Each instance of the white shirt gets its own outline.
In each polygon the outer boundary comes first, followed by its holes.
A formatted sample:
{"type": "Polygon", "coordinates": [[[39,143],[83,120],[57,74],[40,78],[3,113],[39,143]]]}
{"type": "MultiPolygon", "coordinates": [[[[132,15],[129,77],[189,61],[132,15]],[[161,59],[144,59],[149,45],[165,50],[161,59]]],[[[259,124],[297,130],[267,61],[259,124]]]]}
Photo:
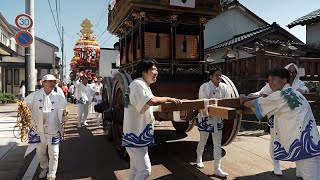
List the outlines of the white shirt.
{"type": "Polygon", "coordinates": [[[85,85],[78,80],[74,82],[75,86],[75,96],[77,100],[78,100],[82,99],[83,103],[91,103],[91,100],[95,93],[95,91],[91,88],[92,87],[88,84],[85,85]]]}
{"type": "Polygon", "coordinates": [[[153,127],[154,119],[153,112],[152,108],[147,103],[151,98],[156,97],[152,93],[150,88],[142,78],[138,78],[131,82],[125,95],[124,121],[123,124],[123,134],[122,145],[125,147],[141,147],[152,146],[154,143],[154,125],[153,127]]]}
{"type": "Polygon", "coordinates": [[[43,112],[51,112],[52,107],[51,98],[50,100],[51,92],[48,96],[45,92],[44,94],[44,99],[43,112]]]}
{"type": "MultiPolygon", "coordinates": [[[[218,87],[213,84],[212,81],[208,81],[200,86],[199,91],[199,99],[206,99],[215,98],[219,99],[230,98],[231,94],[226,84],[221,82],[220,82],[218,87]]],[[[214,123],[218,123],[218,130],[222,130],[223,126],[223,122],[222,122],[221,118],[211,117],[203,110],[200,110],[200,112],[198,115],[198,130],[201,131],[211,132],[215,132],[218,131],[214,129],[214,123]]]]}
{"type": "Polygon", "coordinates": [[[96,95],[96,93],[92,99],[92,103],[93,102],[96,104],[100,103],[102,99],[102,90],[103,86],[102,83],[98,84],[99,83],[97,83],[93,84],[93,88],[92,86],[93,90],[97,93],[98,91],[99,95],[96,95]]]}
{"type": "MultiPolygon", "coordinates": [[[[295,64],[291,63],[287,65],[286,64],[285,69],[289,69],[289,68],[292,64],[295,68],[297,72],[297,74],[294,80],[293,79],[292,88],[295,90],[300,89],[300,91],[304,91],[304,93],[309,93],[309,89],[306,87],[304,82],[299,79],[299,69],[295,64]]],[[[270,95],[273,92],[269,84],[270,83],[266,83],[266,84],[260,91],[253,93],[249,94],[251,95],[258,96],[266,95],[270,95]]]]}
{"type": "Polygon", "coordinates": [[[73,94],[75,89],[74,85],[71,85],[69,88],[68,92],[71,92],[69,93],[73,94]]]}
{"type": "Polygon", "coordinates": [[[21,97],[25,97],[25,90],[26,92],[24,84],[19,90],[19,94],[23,96],[21,97]]]}

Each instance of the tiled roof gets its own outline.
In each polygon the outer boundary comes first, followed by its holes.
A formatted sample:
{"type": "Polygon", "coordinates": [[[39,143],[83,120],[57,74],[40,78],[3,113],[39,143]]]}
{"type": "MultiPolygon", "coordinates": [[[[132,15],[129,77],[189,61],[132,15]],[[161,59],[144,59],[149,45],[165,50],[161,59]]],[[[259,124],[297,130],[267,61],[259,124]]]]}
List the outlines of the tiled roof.
{"type": "Polygon", "coordinates": [[[228,40],[218,44],[206,49],[205,51],[210,51],[221,48],[233,45],[237,43],[245,40],[256,35],[266,31],[272,28],[272,25],[268,25],[266,26],[265,26],[255,29],[251,31],[240,34],[239,34],[228,40]]]}
{"type": "Polygon", "coordinates": [[[320,22],[320,9],[316,10],[296,20],[287,25],[290,29],[291,28],[297,25],[304,25],[308,23],[311,23],[317,21],[315,22],[320,22]]]}
{"type": "MultiPolygon", "coordinates": [[[[276,39],[261,39],[261,41],[265,42],[265,43],[278,45],[285,44],[283,45],[287,44],[287,41],[283,41],[276,39]]],[[[304,43],[296,42],[291,42],[292,45],[299,45],[303,46],[305,45],[304,43]]]]}
{"type": "MultiPolygon", "coordinates": [[[[244,44],[258,38],[260,39],[264,37],[266,35],[271,33],[275,31],[278,31],[286,36],[293,41],[292,44],[299,45],[304,45],[303,42],[298,39],[290,33],[282,28],[276,23],[272,23],[272,24],[255,29],[245,33],[239,34],[230,39],[213,46],[206,49],[205,48],[205,52],[209,52],[213,50],[230,46],[232,46],[244,44]]],[[[279,43],[280,45],[280,40],[272,40],[273,41],[272,43],[279,43]]],[[[269,38],[269,43],[271,43],[271,40],[269,38]]],[[[285,42],[284,42],[282,43],[287,43],[285,42]]]]}

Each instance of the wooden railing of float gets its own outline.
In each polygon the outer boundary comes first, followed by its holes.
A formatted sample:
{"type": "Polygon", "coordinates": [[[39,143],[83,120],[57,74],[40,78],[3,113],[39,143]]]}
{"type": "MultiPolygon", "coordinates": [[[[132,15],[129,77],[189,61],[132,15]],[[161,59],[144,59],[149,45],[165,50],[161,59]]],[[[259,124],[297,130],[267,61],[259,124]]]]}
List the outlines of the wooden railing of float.
{"type": "Polygon", "coordinates": [[[246,58],[232,59],[226,60],[226,62],[220,63],[215,64],[215,66],[219,66],[223,69],[225,74],[230,78],[234,80],[237,80],[245,78],[252,79],[260,78],[264,78],[268,70],[278,67],[284,67],[288,64],[293,62],[300,68],[305,68],[305,76],[301,77],[302,80],[312,81],[319,80],[320,70],[320,58],[296,57],[278,56],[267,54],[263,51],[258,51],[255,55],[246,58]]]}

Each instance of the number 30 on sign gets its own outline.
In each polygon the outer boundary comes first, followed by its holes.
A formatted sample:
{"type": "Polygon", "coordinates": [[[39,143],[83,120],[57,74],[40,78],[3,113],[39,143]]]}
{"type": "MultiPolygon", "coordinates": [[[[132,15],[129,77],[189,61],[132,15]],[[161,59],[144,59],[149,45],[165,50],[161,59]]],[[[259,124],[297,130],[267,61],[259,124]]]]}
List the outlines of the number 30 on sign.
{"type": "Polygon", "coordinates": [[[33,25],[33,21],[31,17],[32,16],[30,16],[27,14],[22,14],[18,15],[15,19],[15,23],[17,27],[23,30],[27,30],[30,29],[33,25]]]}

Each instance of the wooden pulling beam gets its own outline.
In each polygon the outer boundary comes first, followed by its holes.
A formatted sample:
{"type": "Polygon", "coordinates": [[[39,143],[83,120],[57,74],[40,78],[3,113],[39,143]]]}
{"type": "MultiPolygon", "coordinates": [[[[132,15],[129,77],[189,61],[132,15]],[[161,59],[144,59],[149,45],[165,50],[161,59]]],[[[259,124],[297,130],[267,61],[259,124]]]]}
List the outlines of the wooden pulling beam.
{"type": "Polygon", "coordinates": [[[238,113],[243,113],[252,114],[252,113],[251,109],[245,108],[240,104],[239,98],[234,98],[230,99],[218,99],[196,100],[182,100],[182,104],[178,106],[177,106],[173,103],[166,103],[161,105],[159,111],[162,112],[167,112],[167,113],[175,111],[183,111],[194,110],[205,109],[205,101],[208,101],[209,106],[207,107],[209,112],[210,116],[219,117],[225,119],[236,119],[237,112],[238,113]],[[247,109],[249,110],[244,110],[247,109]]]}
{"type": "MultiPolygon", "coordinates": [[[[177,106],[173,103],[165,103],[161,105],[161,112],[183,111],[188,110],[192,110],[205,109],[205,106],[204,101],[206,100],[202,100],[198,99],[199,100],[182,100],[182,104],[178,106],[177,106]]],[[[207,99],[209,104],[210,105],[214,105],[218,106],[234,108],[239,109],[243,109],[243,108],[240,103],[239,98],[234,98],[230,99],[207,99]]]]}
{"type": "MultiPolygon", "coordinates": [[[[237,112],[239,114],[254,114],[253,110],[249,108],[243,107],[240,103],[240,102],[239,98],[221,99],[217,99],[211,98],[213,99],[209,99],[203,100],[204,99],[192,100],[182,100],[182,104],[178,106],[177,106],[173,103],[165,103],[161,105],[159,111],[161,112],[165,112],[169,113],[175,111],[183,111],[205,109],[205,101],[208,101],[208,111],[210,116],[219,117],[223,119],[236,119],[237,112]]],[[[309,103],[313,103],[317,96],[313,93],[309,93],[307,94],[302,94],[305,96],[309,103]]]]}

